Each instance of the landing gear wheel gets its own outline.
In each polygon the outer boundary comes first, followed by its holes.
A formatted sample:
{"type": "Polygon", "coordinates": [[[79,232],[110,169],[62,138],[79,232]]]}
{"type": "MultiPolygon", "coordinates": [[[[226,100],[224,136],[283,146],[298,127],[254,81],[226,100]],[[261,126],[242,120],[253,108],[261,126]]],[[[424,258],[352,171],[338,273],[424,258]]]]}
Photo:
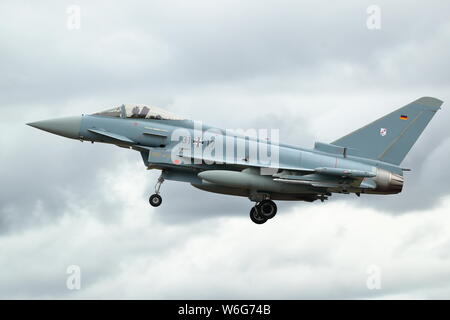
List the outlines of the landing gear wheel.
{"type": "Polygon", "coordinates": [[[162,172],[156,183],[155,188],[155,194],[152,194],[149,199],[149,202],[151,206],[156,207],[160,206],[162,202],[162,199],[160,195],[159,196],[161,186],[164,181],[163,174],[163,172],[162,172]]]}
{"type": "Polygon", "coordinates": [[[258,210],[260,215],[267,219],[271,219],[276,215],[277,211],[277,208],[276,203],[270,200],[264,200],[258,204],[259,210],[258,210]]]}
{"type": "Polygon", "coordinates": [[[251,208],[250,213],[250,218],[254,223],[258,224],[262,224],[266,222],[267,220],[266,218],[259,213],[259,207],[257,206],[255,206],[251,208]]]}
{"type": "Polygon", "coordinates": [[[162,199],[160,195],[156,194],[152,194],[149,199],[149,202],[153,207],[157,207],[161,205],[162,201],[162,199]]]}

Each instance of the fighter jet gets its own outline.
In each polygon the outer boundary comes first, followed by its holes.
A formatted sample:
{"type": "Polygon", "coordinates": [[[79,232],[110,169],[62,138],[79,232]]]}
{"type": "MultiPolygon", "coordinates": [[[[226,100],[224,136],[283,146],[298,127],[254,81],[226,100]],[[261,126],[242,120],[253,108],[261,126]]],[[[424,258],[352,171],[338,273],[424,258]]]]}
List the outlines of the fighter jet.
{"type": "Polygon", "coordinates": [[[317,200],[324,201],[334,193],[387,195],[401,193],[404,181],[404,172],[411,170],[402,167],[401,163],[443,102],[435,98],[422,97],[330,143],[316,142],[313,149],[308,149],[286,144],[279,143],[276,132],[272,135],[249,134],[210,126],[178,116],[157,107],[145,105],[123,104],[99,113],[32,122],[27,125],[58,135],[76,140],[111,144],[139,152],[147,169],[162,170],[155,186],[155,192],[149,198],[150,205],[157,208],[163,202],[160,193],[161,184],[166,180],[186,182],[201,190],[222,194],[246,197],[253,202],[250,212],[250,219],[257,224],[262,224],[277,215],[277,206],[274,200],[288,200],[312,202],[317,200]]]}

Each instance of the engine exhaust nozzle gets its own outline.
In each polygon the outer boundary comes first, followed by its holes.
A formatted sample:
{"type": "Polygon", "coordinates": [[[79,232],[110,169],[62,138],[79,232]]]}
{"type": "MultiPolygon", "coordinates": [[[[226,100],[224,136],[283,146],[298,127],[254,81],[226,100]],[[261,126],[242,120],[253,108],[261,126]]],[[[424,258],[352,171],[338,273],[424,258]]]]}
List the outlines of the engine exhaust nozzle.
{"type": "Polygon", "coordinates": [[[377,185],[376,191],[387,194],[396,194],[401,192],[403,187],[404,180],[403,176],[393,173],[384,169],[378,168],[376,177],[374,179],[377,185]]]}

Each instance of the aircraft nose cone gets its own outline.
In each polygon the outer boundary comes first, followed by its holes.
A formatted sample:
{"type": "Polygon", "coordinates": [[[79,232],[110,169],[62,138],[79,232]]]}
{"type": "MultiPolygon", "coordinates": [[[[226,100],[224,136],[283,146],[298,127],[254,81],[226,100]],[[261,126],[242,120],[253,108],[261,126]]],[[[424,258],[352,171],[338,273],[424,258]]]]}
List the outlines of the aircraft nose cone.
{"type": "Polygon", "coordinates": [[[26,124],[28,125],[48,132],[69,138],[78,139],[80,131],[82,116],[73,116],[71,117],[66,117],[46,120],[29,123],[26,124]]]}

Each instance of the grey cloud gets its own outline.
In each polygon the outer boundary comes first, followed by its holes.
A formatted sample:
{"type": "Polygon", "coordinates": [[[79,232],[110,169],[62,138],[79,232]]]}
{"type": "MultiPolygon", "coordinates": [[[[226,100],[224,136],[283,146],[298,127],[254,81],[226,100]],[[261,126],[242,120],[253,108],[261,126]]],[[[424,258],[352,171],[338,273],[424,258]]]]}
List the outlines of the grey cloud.
{"type": "Polygon", "coordinates": [[[14,130],[21,142],[15,145],[12,150],[2,156],[2,166],[0,170],[2,189],[0,196],[0,233],[11,232],[27,227],[34,227],[47,224],[60,219],[71,207],[76,215],[76,208],[88,204],[97,209],[97,213],[102,220],[116,219],[121,207],[120,203],[110,203],[104,201],[102,191],[107,188],[98,173],[115,169],[118,161],[128,161],[129,157],[120,157],[120,151],[107,146],[96,146],[95,150],[89,144],[66,140],[58,136],[41,133],[23,123],[15,123],[18,130],[14,130]]]}
{"type": "MultiPolygon", "coordinates": [[[[19,3],[5,2],[2,6],[2,19],[6,31],[0,36],[7,50],[1,50],[1,66],[4,73],[1,85],[5,93],[4,102],[43,100],[50,94],[55,99],[63,100],[69,97],[87,97],[97,94],[113,94],[118,88],[123,92],[133,90],[174,93],[189,90],[198,85],[236,83],[271,76],[294,76],[300,86],[307,86],[318,70],[325,73],[335,64],[352,66],[363,72],[357,81],[364,81],[367,86],[376,86],[387,81],[396,85],[410,85],[411,81],[421,84],[449,82],[448,74],[444,73],[447,53],[441,50],[448,41],[446,6],[437,1],[426,8],[419,5],[405,13],[403,5],[384,1],[379,4],[383,11],[383,27],[378,33],[366,30],[365,24],[367,4],[359,2],[338,6],[321,3],[307,5],[291,1],[264,5],[254,2],[244,4],[231,2],[217,6],[207,5],[203,2],[178,3],[170,8],[158,1],[147,4],[107,7],[89,2],[81,2],[83,17],[81,30],[76,32],[65,29],[66,6],[63,2],[24,10],[19,3]],[[431,61],[421,62],[424,51],[431,61]],[[432,21],[425,19],[430,12],[434,13],[432,21]],[[33,30],[25,29],[28,24],[33,24],[33,30]],[[197,14],[200,9],[205,13],[201,17],[197,14]],[[13,33],[16,37],[8,37],[6,32],[13,33]],[[434,10],[439,6],[443,6],[442,10],[434,10]]],[[[333,74],[337,86],[344,85],[333,74]]]]}

